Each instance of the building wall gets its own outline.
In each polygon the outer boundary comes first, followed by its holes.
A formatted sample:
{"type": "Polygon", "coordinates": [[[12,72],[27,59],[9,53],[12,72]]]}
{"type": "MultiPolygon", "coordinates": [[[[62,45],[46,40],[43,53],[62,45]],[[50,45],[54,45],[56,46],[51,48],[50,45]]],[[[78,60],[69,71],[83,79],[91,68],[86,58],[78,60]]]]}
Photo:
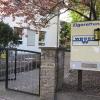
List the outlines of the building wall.
{"type": "MultiPolygon", "coordinates": [[[[45,37],[45,45],[43,46],[48,47],[56,47],[57,45],[57,17],[54,17],[51,21],[50,19],[49,26],[47,27],[42,29],[41,31],[45,31],[46,32],[45,37]]],[[[27,29],[25,29],[23,30],[24,36],[23,34],[22,39],[23,43],[16,48],[20,49],[31,50],[36,51],[40,51],[38,52],[42,51],[38,48],[40,47],[42,47],[38,45],[39,43],[39,34],[35,34],[35,45],[33,46],[27,46],[27,39],[26,35],[28,34],[27,31],[28,33],[27,29]]],[[[5,18],[4,22],[7,23],[12,27],[20,27],[20,24],[17,24],[21,22],[24,23],[21,25],[27,27],[27,23],[26,25],[23,21],[23,20],[22,16],[21,18],[16,18],[15,22],[14,20],[13,22],[11,17],[6,17],[8,18],[5,18]]],[[[35,32],[34,30],[33,33],[35,32]]]]}
{"type": "Polygon", "coordinates": [[[26,29],[23,30],[24,36],[23,34],[22,39],[23,43],[16,48],[21,49],[28,50],[40,52],[42,50],[39,49],[38,42],[39,34],[36,34],[36,31],[32,31],[33,33],[34,35],[35,33],[35,43],[34,44],[36,45],[30,46],[29,46],[27,42],[28,38],[27,40],[28,36],[28,30],[26,29]]]}
{"type": "Polygon", "coordinates": [[[54,17],[50,22],[48,27],[44,29],[41,30],[46,31],[45,42],[45,46],[48,47],[57,47],[57,17],[54,17]]]}

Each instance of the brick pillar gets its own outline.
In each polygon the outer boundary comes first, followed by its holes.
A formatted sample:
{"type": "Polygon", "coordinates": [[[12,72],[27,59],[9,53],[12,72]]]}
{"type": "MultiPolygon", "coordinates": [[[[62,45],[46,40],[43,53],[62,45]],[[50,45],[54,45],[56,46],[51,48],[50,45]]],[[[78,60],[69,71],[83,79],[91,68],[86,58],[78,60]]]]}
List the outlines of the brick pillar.
{"type": "Polygon", "coordinates": [[[41,55],[41,69],[40,76],[41,74],[40,79],[40,99],[43,100],[54,100],[54,97],[55,93],[57,90],[62,88],[62,85],[64,77],[64,49],[59,48],[47,47],[42,47],[41,50],[42,54],[41,55]]]}

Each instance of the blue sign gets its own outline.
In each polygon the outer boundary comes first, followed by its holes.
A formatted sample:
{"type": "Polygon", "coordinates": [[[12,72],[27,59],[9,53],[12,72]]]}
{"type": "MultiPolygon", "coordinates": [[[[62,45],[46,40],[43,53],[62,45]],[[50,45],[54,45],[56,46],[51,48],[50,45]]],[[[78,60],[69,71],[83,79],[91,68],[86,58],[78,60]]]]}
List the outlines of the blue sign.
{"type": "Polygon", "coordinates": [[[72,38],[72,44],[78,46],[78,45],[81,46],[79,45],[86,46],[88,45],[93,46],[98,46],[99,44],[99,42],[94,40],[94,36],[92,35],[74,35],[72,38]]]}

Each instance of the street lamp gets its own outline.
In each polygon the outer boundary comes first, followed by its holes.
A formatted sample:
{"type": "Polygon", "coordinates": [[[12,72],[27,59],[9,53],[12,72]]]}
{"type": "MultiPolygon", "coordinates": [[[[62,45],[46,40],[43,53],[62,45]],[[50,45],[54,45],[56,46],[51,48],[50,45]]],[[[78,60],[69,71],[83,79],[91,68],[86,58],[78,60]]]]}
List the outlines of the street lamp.
{"type": "Polygon", "coordinates": [[[100,39],[100,28],[96,28],[98,29],[94,29],[94,40],[99,41],[100,39]]]}

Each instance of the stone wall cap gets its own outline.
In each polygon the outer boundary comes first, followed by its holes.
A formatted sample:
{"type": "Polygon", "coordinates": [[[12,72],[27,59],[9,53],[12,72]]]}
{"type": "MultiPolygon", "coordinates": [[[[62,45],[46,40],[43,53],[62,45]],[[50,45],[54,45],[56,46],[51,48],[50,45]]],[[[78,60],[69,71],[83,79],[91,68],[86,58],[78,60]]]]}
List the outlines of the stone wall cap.
{"type": "Polygon", "coordinates": [[[65,50],[65,48],[61,47],[40,47],[40,49],[44,49],[51,50],[58,50],[56,49],[61,50],[65,50]]]}

